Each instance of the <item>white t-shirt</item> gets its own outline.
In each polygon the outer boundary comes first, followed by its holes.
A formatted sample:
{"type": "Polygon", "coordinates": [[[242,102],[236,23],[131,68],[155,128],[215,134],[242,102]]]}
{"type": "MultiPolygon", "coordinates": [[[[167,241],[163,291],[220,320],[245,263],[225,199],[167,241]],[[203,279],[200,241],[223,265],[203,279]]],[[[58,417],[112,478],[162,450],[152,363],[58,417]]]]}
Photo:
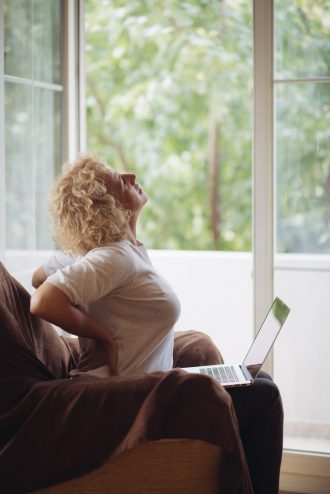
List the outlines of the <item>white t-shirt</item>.
{"type": "Polygon", "coordinates": [[[73,304],[82,307],[95,319],[110,329],[116,343],[118,352],[118,373],[126,375],[141,371],[152,372],[172,369],[173,357],[174,325],[180,313],[180,304],[176,295],[166,280],[155,270],[143,245],[136,246],[127,240],[122,240],[109,246],[94,249],[84,256],[76,259],[63,253],[58,253],[43,266],[48,276],[47,280],[65,293],[73,304]]]}

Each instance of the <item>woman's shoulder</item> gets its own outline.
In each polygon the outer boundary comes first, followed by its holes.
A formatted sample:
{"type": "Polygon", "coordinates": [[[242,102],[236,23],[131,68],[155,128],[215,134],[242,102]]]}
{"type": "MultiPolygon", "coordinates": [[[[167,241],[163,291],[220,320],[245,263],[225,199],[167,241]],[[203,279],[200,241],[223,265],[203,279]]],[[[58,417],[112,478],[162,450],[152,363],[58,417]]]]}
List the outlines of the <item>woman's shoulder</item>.
{"type": "Polygon", "coordinates": [[[124,240],[115,241],[103,246],[92,248],[85,256],[86,258],[96,256],[120,255],[121,254],[131,254],[134,250],[134,246],[129,240],[123,239],[124,240]]]}
{"type": "Polygon", "coordinates": [[[137,256],[141,256],[141,252],[145,250],[143,244],[136,246],[127,240],[119,240],[121,241],[114,242],[106,246],[99,247],[95,248],[90,251],[85,255],[85,259],[90,262],[97,263],[114,263],[118,265],[125,263],[127,267],[129,264],[133,264],[136,262],[137,256]]]}

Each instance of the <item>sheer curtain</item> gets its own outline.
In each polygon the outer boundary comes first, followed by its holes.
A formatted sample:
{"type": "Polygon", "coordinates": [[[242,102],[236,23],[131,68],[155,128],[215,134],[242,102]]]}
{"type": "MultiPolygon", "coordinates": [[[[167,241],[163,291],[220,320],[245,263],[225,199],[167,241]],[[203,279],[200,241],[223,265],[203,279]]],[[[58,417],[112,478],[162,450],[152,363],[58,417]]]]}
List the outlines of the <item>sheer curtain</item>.
{"type": "Polygon", "coordinates": [[[61,0],[3,0],[4,47],[4,85],[5,171],[6,211],[5,248],[24,250],[51,248],[53,246],[48,228],[47,197],[50,187],[63,159],[62,117],[63,113],[62,54],[61,0]]]}

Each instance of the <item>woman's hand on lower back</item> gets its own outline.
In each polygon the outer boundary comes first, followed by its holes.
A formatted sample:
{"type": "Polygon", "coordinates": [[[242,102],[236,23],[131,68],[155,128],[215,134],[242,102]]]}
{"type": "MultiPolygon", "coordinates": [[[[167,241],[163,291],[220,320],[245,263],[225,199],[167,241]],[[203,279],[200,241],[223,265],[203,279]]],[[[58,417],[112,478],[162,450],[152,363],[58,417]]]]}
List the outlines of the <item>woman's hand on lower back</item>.
{"type": "Polygon", "coordinates": [[[30,309],[33,314],[42,318],[70,333],[89,340],[91,342],[81,356],[81,364],[79,364],[79,370],[90,370],[103,365],[108,365],[110,375],[118,375],[117,367],[118,363],[117,349],[116,344],[108,328],[104,326],[81,308],[73,305],[68,296],[61,290],[45,280],[31,297],[30,309]]]}
{"type": "Polygon", "coordinates": [[[109,369],[109,374],[113,376],[118,374],[118,362],[117,349],[114,341],[111,337],[111,339],[104,341],[89,340],[86,344],[82,350],[81,356],[77,366],[77,370],[82,372],[86,372],[97,368],[102,366],[107,365],[109,369]]]}

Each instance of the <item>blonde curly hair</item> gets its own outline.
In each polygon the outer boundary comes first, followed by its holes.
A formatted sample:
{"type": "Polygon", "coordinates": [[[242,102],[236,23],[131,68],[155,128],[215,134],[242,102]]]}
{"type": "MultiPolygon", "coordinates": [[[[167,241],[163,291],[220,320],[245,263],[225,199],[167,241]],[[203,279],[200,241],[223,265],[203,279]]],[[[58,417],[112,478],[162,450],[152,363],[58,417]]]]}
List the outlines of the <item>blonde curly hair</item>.
{"type": "Polygon", "coordinates": [[[52,192],[49,203],[49,208],[53,222],[53,237],[61,249],[75,255],[83,255],[94,248],[108,245],[113,242],[127,238],[127,234],[130,212],[124,210],[115,202],[115,198],[108,192],[105,182],[105,175],[112,171],[101,158],[90,155],[79,155],[74,163],[63,166],[63,173],[55,183],[52,192]]]}

